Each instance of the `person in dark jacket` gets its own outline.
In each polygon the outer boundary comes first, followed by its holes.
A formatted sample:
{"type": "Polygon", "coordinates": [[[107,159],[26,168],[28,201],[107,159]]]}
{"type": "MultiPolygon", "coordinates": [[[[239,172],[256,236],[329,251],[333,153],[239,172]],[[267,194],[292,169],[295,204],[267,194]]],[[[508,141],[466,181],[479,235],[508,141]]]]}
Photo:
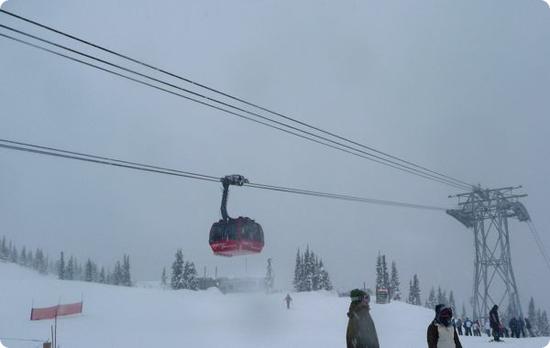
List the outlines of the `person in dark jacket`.
{"type": "Polygon", "coordinates": [[[495,341],[500,341],[500,322],[498,312],[498,306],[494,305],[490,311],[489,314],[490,325],[492,330],[493,336],[495,341]]]}
{"type": "Polygon", "coordinates": [[[427,338],[428,348],[462,348],[457,332],[452,323],[452,309],[443,305],[437,305],[435,310],[436,312],[436,318],[429,324],[427,331],[427,338]]]}
{"type": "Polygon", "coordinates": [[[346,337],[347,348],[379,348],[379,343],[374,323],[370,315],[369,298],[367,293],[359,289],[355,289],[351,291],[350,296],[352,301],[349,308],[347,315],[349,319],[347,328],[346,337]]]}
{"type": "Polygon", "coordinates": [[[511,337],[515,337],[519,338],[519,331],[517,319],[514,317],[509,321],[509,325],[511,333],[511,337]]]}

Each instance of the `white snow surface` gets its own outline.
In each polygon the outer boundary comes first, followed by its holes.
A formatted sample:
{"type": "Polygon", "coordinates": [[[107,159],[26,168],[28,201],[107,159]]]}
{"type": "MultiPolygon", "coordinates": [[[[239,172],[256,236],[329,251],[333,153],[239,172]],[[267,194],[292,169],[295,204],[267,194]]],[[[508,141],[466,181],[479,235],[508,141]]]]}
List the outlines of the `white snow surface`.
{"type": "MultiPolygon", "coordinates": [[[[84,306],[83,315],[59,318],[58,323],[58,343],[59,347],[78,348],[115,347],[119,348],[152,347],[345,347],[346,314],[349,303],[348,298],[341,298],[330,292],[290,293],[294,300],[291,310],[286,309],[283,300],[286,293],[267,294],[232,294],[224,295],[214,288],[204,291],[174,291],[157,288],[128,288],[76,281],[62,281],[50,276],[44,276],[19,266],[0,262],[0,339],[7,348],[38,347],[39,343],[5,340],[4,337],[19,338],[48,339],[52,320],[29,321],[31,306],[44,307],[62,303],[78,302],[83,296],[84,306]]],[[[433,316],[432,310],[397,302],[386,305],[372,305],[371,311],[378,333],[381,347],[426,347],[426,329],[433,316]]],[[[506,348],[533,347],[543,347],[549,342],[548,338],[510,339],[505,342],[506,348]]],[[[499,344],[489,342],[489,337],[461,337],[464,348],[491,347],[499,344]]]]}

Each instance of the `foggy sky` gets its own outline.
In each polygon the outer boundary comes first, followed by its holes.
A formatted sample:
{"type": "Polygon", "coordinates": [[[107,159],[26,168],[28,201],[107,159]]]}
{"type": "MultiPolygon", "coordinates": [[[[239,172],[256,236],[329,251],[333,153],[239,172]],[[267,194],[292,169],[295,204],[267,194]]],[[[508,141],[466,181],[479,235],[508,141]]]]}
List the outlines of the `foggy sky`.
{"type": "MultiPolygon", "coordinates": [[[[31,18],[177,73],[463,180],[486,187],[522,185],[529,196],[524,201],[546,245],[550,246],[547,206],[550,150],[548,139],[550,132],[550,9],[542,0],[378,1],[129,1],[9,0],[2,8],[31,18]]],[[[210,225],[219,218],[221,185],[1,150],[0,155],[0,233],[20,246],[40,247],[54,257],[62,250],[83,259],[90,257],[106,267],[129,252],[135,280],[159,279],[162,267],[170,265],[176,248],[182,247],[185,257],[212,275],[216,266],[220,275],[245,275],[264,275],[267,257],[273,257],[277,288],[290,288],[296,250],[308,246],[321,256],[337,289],[374,285],[376,257],[378,250],[397,262],[404,296],[408,291],[408,280],[418,272],[424,297],[432,285],[454,290],[458,305],[469,302],[473,276],[473,233],[443,213],[318,199],[244,188],[231,188],[229,213],[254,217],[265,229],[266,246],[261,255],[228,259],[213,256],[207,243],[210,225]]],[[[456,202],[446,197],[457,190],[323,147],[115,77],[0,38],[0,137],[219,176],[239,172],[255,182],[449,207],[456,202]]],[[[526,224],[511,222],[512,257],[524,311],[530,295],[549,310],[550,272],[545,266],[526,224]]],[[[79,48],[85,47],[28,26],[2,14],[0,21],[79,48]]]]}

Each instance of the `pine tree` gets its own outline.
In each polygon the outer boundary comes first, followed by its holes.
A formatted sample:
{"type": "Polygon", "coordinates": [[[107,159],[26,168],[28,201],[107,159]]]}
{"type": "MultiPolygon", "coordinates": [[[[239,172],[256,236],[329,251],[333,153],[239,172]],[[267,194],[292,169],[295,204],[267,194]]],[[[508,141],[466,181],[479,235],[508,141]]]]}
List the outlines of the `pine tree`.
{"type": "Polygon", "coordinates": [[[546,311],[542,311],[542,313],[540,317],[538,327],[539,327],[539,331],[541,336],[550,336],[550,325],[548,320],[547,313],[546,311]]]}
{"type": "Polygon", "coordinates": [[[407,299],[407,303],[412,304],[414,303],[414,292],[413,283],[411,279],[409,282],[409,291],[407,299]]]}
{"type": "Polygon", "coordinates": [[[303,277],[304,275],[303,282],[304,280],[303,287],[304,291],[311,291],[313,288],[313,270],[314,272],[313,256],[309,249],[309,246],[306,247],[306,251],[304,254],[304,272],[303,277]]]}
{"type": "Polygon", "coordinates": [[[462,318],[466,318],[467,316],[466,308],[464,303],[463,302],[462,309],[462,318]]]}
{"type": "Polygon", "coordinates": [[[62,251],[60,254],[60,257],[58,265],[58,278],[61,279],[65,279],[65,267],[64,254],[62,251]]]}
{"type": "Polygon", "coordinates": [[[384,287],[384,277],[383,273],[382,256],[379,251],[378,253],[376,265],[376,290],[384,287]]]}
{"type": "Polygon", "coordinates": [[[126,255],[123,255],[123,261],[121,279],[121,284],[124,286],[131,286],[132,284],[131,280],[130,267],[130,262],[129,255],[124,254],[126,255]]]}
{"type": "Polygon", "coordinates": [[[455,312],[456,314],[456,306],[453,291],[451,290],[449,294],[449,296],[448,303],[451,308],[454,314],[455,312]]]}
{"type": "Polygon", "coordinates": [[[386,261],[386,256],[384,255],[382,255],[382,276],[383,286],[384,288],[389,290],[390,286],[390,279],[388,271],[388,269],[386,261]]]}
{"type": "Polygon", "coordinates": [[[7,244],[5,236],[3,236],[0,245],[0,259],[3,260],[7,260],[8,258],[8,253],[7,244]]]}
{"type": "Polygon", "coordinates": [[[161,278],[161,284],[163,288],[166,288],[167,286],[167,282],[166,267],[163,267],[161,278]]]}
{"type": "Polygon", "coordinates": [[[181,249],[178,249],[175,255],[175,260],[172,265],[171,288],[176,290],[184,288],[184,281],[183,276],[184,266],[183,253],[181,249]]]}
{"type": "Polygon", "coordinates": [[[101,269],[99,275],[99,282],[102,283],[106,283],[107,281],[106,275],[104,267],[101,267],[101,269]]]}
{"type": "Polygon", "coordinates": [[[437,303],[434,286],[431,287],[430,292],[426,302],[426,306],[427,308],[434,309],[437,303]]]}
{"type": "Polygon", "coordinates": [[[71,280],[75,279],[75,261],[73,256],[70,256],[70,257],[67,263],[65,274],[65,279],[71,280]]]}
{"type": "Polygon", "coordinates": [[[316,291],[321,289],[320,284],[320,271],[319,260],[317,256],[313,253],[312,252],[313,257],[312,266],[313,264],[312,275],[312,290],[316,291]]]}
{"type": "Polygon", "coordinates": [[[399,277],[395,260],[394,262],[393,260],[392,265],[390,284],[390,290],[391,296],[393,300],[401,300],[400,285],[399,277]]]}
{"type": "Polygon", "coordinates": [[[23,246],[20,256],[19,263],[24,266],[28,266],[27,255],[26,248],[27,247],[23,246]]]}
{"type": "Polygon", "coordinates": [[[320,277],[320,289],[321,289],[329,291],[333,289],[333,287],[328,273],[325,269],[322,260],[319,261],[320,277]]]}
{"type": "Polygon", "coordinates": [[[274,275],[272,267],[272,259],[268,257],[267,262],[267,267],[266,274],[264,282],[265,282],[265,288],[268,293],[272,293],[274,286],[274,275]]]}
{"type": "Polygon", "coordinates": [[[537,315],[535,307],[535,305],[533,297],[531,297],[529,302],[528,309],[528,319],[532,326],[532,330],[535,335],[538,335],[537,326],[537,315]]]}
{"type": "Polygon", "coordinates": [[[14,263],[18,263],[18,258],[19,260],[18,253],[17,249],[14,244],[10,249],[10,262],[14,263]]]}
{"type": "Polygon", "coordinates": [[[437,304],[442,304],[446,305],[448,304],[447,295],[446,297],[446,292],[442,290],[440,286],[438,287],[437,298],[437,304]]]}
{"type": "Polygon", "coordinates": [[[415,305],[421,306],[422,305],[421,298],[421,293],[419,281],[417,274],[414,274],[413,279],[413,287],[414,291],[413,298],[414,302],[412,303],[415,305]]]}
{"type": "Polygon", "coordinates": [[[122,285],[123,278],[123,274],[122,267],[120,261],[117,261],[112,275],[112,284],[115,285],[122,285]]]}
{"type": "Polygon", "coordinates": [[[294,276],[293,284],[295,291],[300,292],[298,291],[303,291],[302,281],[303,275],[303,266],[302,257],[300,253],[300,252],[299,248],[297,251],[296,258],[294,276]]]}
{"type": "Polygon", "coordinates": [[[184,268],[183,275],[184,288],[187,289],[194,290],[198,290],[198,285],[197,272],[195,266],[193,262],[185,262],[184,268]]]}
{"type": "Polygon", "coordinates": [[[93,280],[92,269],[92,263],[89,257],[85,265],[85,281],[90,282],[93,280]]]}

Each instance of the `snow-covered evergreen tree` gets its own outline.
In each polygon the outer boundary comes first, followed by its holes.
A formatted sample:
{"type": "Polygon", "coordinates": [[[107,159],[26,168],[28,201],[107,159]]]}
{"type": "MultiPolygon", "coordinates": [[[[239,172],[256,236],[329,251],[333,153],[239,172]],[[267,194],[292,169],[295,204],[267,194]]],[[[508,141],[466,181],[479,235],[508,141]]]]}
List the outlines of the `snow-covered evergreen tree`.
{"type": "Polygon", "coordinates": [[[527,317],[529,321],[532,326],[532,330],[535,335],[538,335],[537,324],[537,315],[534,301],[533,297],[531,297],[529,302],[528,309],[528,315],[527,317]]]}
{"type": "Polygon", "coordinates": [[[187,261],[189,262],[185,262],[183,274],[183,278],[184,288],[187,289],[194,290],[198,290],[198,285],[197,272],[194,264],[195,263],[187,261]]]}
{"type": "Polygon", "coordinates": [[[18,263],[18,259],[19,259],[17,248],[16,249],[15,245],[12,245],[10,249],[10,259],[9,257],[10,262],[14,263],[18,263]]]}
{"type": "Polygon", "coordinates": [[[322,260],[319,261],[320,279],[320,289],[329,291],[333,289],[333,287],[328,273],[325,269],[322,260]]]}
{"type": "Polygon", "coordinates": [[[389,290],[390,286],[390,278],[386,261],[386,256],[384,255],[382,255],[382,275],[383,287],[389,290]]]}
{"type": "Polygon", "coordinates": [[[99,275],[99,282],[102,283],[107,283],[106,272],[105,273],[105,269],[102,265],[99,275]]]}
{"type": "Polygon", "coordinates": [[[467,315],[466,308],[464,303],[463,302],[462,309],[462,316],[460,317],[465,318],[467,317],[467,315]]]}
{"type": "Polygon", "coordinates": [[[457,313],[456,310],[456,306],[453,291],[451,290],[449,294],[448,305],[452,308],[453,312],[453,313],[457,313]]]}
{"type": "Polygon", "coordinates": [[[161,276],[161,286],[164,288],[168,287],[167,286],[167,280],[166,267],[163,267],[162,273],[161,276]]]}
{"type": "Polygon", "coordinates": [[[293,284],[295,291],[300,292],[300,291],[304,291],[303,288],[303,262],[302,257],[300,253],[300,249],[298,249],[296,255],[295,267],[294,274],[293,284]]]}
{"type": "Polygon", "coordinates": [[[68,261],[67,264],[65,274],[65,279],[71,280],[75,279],[75,261],[73,256],[70,256],[68,261]]]}
{"type": "Polygon", "coordinates": [[[419,281],[417,274],[414,274],[412,281],[410,282],[409,297],[409,303],[420,306],[422,305],[420,288],[419,281]]]}
{"type": "Polygon", "coordinates": [[[29,265],[27,259],[27,255],[26,248],[24,245],[23,247],[20,254],[19,263],[24,266],[28,266],[29,265]]]}
{"type": "Polygon", "coordinates": [[[547,313],[546,311],[542,311],[539,315],[537,324],[538,330],[540,336],[550,336],[550,325],[548,320],[547,313]]]}
{"type": "Polygon", "coordinates": [[[60,258],[58,264],[58,278],[61,279],[65,279],[65,265],[64,254],[62,251],[60,254],[60,258]]]}
{"type": "Polygon", "coordinates": [[[440,285],[438,288],[437,295],[437,304],[441,304],[448,305],[448,300],[445,291],[441,289],[440,285]]]}
{"type": "Polygon", "coordinates": [[[0,259],[3,260],[7,260],[8,258],[8,251],[7,244],[5,236],[3,236],[0,245],[0,259]]]}
{"type": "Polygon", "coordinates": [[[122,267],[120,261],[117,261],[112,275],[112,284],[115,285],[121,285],[123,280],[123,274],[122,267]]]}
{"type": "Polygon", "coordinates": [[[394,300],[401,300],[400,284],[398,272],[396,267],[396,263],[394,260],[392,263],[392,267],[390,281],[390,288],[391,298],[394,300]]]}
{"type": "Polygon", "coordinates": [[[435,294],[435,290],[433,286],[432,287],[430,290],[430,292],[425,305],[427,308],[434,309],[437,303],[436,295],[435,294]]]}
{"type": "Polygon", "coordinates": [[[311,291],[313,288],[313,282],[314,262],[312,253],[310,253],[309,246],[307,246],[306,251],[304,254],[304,270],[303,287],[303,291],[311,291]]]}
{"type": "Polygon", "coordinates": [[[130,260],[129,255],[124,254],[126,255],[123,255],[122,274],[121,281],[121,285],[126,286],[130,286],[132,285],[130,269],[130,260]]]}
{"type": "Polygon", "coordinates": [[[176,290],[184,288],[184,277],[183,279],[184,266],[183,253],[181,249],[178,249],[175,255],[175,259],[172,265],[171,286],[171,288],[176,290]]]}
{"type": "Polygon", "coordinates": [[[384,278],[383,269],[382,256],[379,251],[377,256],[376,269],[376,289],[379,289],[384,287],[384,278]]]}
{"type": "Polygon", "coordinates": [[[268,257],[267,262],[267,266],[265,280],[265,288],[268,293],[272,292],[274,288],[274,274],[272,266],[272,259],[268,257]]]}
{"type": "Polygon", "coordinates": [[[88,257],[88,259],[85,264],[85,281],[89,282],[93,281],[92,266],[92,262],[88,257]]]}

